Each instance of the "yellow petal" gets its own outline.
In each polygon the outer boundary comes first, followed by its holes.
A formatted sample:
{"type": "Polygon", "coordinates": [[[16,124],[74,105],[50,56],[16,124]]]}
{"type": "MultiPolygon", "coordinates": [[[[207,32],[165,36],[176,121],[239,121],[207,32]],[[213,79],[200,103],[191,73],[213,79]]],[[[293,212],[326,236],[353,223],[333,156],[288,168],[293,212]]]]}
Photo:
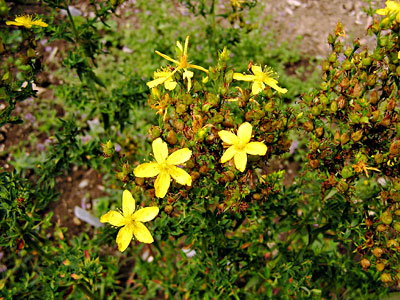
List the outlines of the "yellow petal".
{"type": "Polygon", "coordinates": [[[178,167],[174,166],[170,166],[169,171],[169,173],[173,179],[177,181],[178,183],[182,185],[186,185],[191,186],[192,180],[191,176],[184,170],[178,167]]]}
{"type": "Polygon", "coordinates": [[[400,3],[399,3],[395,1],[386,1],[386,6],[387,10],[395,12],[396,11],[400,9],[400,3]]]}
{"type": "Polygon", "coordinates": [[[287,91],[287,89],[279,87],[277,84],[278,82],[274,79],[271,78],[267,80],[266,79],[265,83],[274,89],[281,93],[286,93],[287,91]]]}
{"type": "Polygon", "coordinates": [[[157,54],[165,59],[175,63],[175,64],[179,65],[180,63],[176,60],[175,60],[168,56],[158,51],[155,51],[156,53],[157,54]]]}
{"type": "Polygon", "coordinates": [[[222,130],[223,131],[219,131],[218,134],[222,141],[226,143],[226,144],[233,145],[238,143],[239,141],[238,137],[234,134],[233,133],[228,131],[222,130]]]}
{"type": "Polygon", "coordinates": [[[150,243],[154,242],[154,240],[149,231],[144,224],[143,224],[139,222],[134,222],[134,226],[133,233],[134,234],[136,239],[140,242],[146,243],[150,243]]]}
{"type": "Polygon", "coordinates": [[[37,26],[46,27],[48,26],[48,24],[44,22],[40,19],[33,21],[32,24],[37,26]]]}
{"type": "Polygon", "coordinates": [[[166,89],[172,91],[170,90],[174,90],[177,85],[177,82],[170,80],[171,81],[166,81],[164,84],[164,86],[166,89]]]}
{"type": "Polygon", "coordinates": [[[234,155],[234,162],[237,169],[242,172],[245,170],[247,162],[247,156],[246,152],[242,151],[238,152],[234,155]]]}
{"type": "Polygon", "coordinates": [[[187,53],[189,41],[189,36],[187,36],[185,40],[184,51],[184,55],[187,56],[187,53]]]}
{"type": "Polygon", "coordinates": [[[253,65],[251,69],[253,73],[253,74],[258,75],[262,74],[263,73],[262,70],[261,66],[255,65],[253,65]]]}
{"type": "Polygon", "coordinates": [[[163,172],[160,173],[156,179],[155,182],[154,187],[155,185],[155,193],[158,198],[163,198],[166,194],[170,185],[170,176],[168,172],[163,171],[163,172]]]}
{"type": "Polygon", "coordinates": [[[153,153],[156,160],[160,165],[162,163],[167,159],[168,155],[168,147],[166,143],[160,138],[158,138],[152,142],[153,153]]]}
{"type": "Polygon", "coordinates": [[[23,26],[23,24],[18,22],[12,21],[6,21],[6,25],[10,25],[23,26]]]}
{"type": "Polygon", "coordinates": [[[235,146],[231,146],[226,150],[221,158],[221,163],[224,163],[232,159],[237,152],[236,148],[235,146]]]}
{"type": "Polygon", "coordinates": [[[124,217],[128,217],[132,215],[135,210],[135,201],[130,191],[126,190],[125,189],[123,193],[122,204],[122,209],[124,217]]]}
{"type": "Polygon", "coordinates": [[[103,223],[108,223],[112,225],[117,227],[124,226],[126,223],[125,219],[122,215],[122,214],[116,211],[112,211],[112,210],[110,211],[102,216],[101,215],[100,222],[103,223]]]}
{"type": "Polygon", "coordinates": [[[189,160],[192,154],[192,151],[187,148],[183,148],[172,153],[166,160],[168,164],[175,165],[179,165],[184,163],[189,160]]]}
{"type": "Polygon", "coordinates": [[[146,83],[146,84],[150,89],[155,87],[161,84],[167,80],[166,77],[161,77],[159,78],[158,78],[146,83]]]}
{"type": "Polygon", "coordinates": [[[252,94],[255,95],[259,94],[260,92],[264,90],[265,86],[263,82],[261,81],[256,80],[252,85],[252,94]]]}
{"type": "Polygon", "coordinates": [[[121,228],[118,233],[116,240],[118,247],[119,251],[122,252],[126,250],[126,249],[129,245],[131,241],[132,240],[134,227],[132,223],[128,223],[128,224],[121,228]]]}
{"type": "Polygon", "coordinates": [[[208,70],[200,66],[191,64],[188,64],[188,68],[192,68],[200,70],[204,72],[208,73],[208,70]]]}
{"type": "Polygon", "coordinates": [[[243,145],[249,143],[250,140],[252,135],[252,126],[250,123],[246,122],[242,124],[241,124],[238,129],[238,134],[237,134],[240,141],[243,145]]]}
{"type": "Polygon", "coordinates": [[[234,73],[233,75],[233,79],[243,81],[252,81],[256,79],[256,76],[252,75],[247,75],[239,73],[234,73]]]}
{"type": "Polygon", "coordinates": [[[157,216],[159,212],[159,208],[154,206],[155,207],[150,207],[142,208],[135,212],[133,216],[134,220],[140,222],[147,222],[152,220],[157,216]]]}
{"type": "Polygon", "coordinates": [[[375,12],[379,15],[387,15],[387,12],[386,8],[381,8],[383,9],[379,9],[375,12]]]}
{"type": "Polygon", "coordinates": [[[137,177],[153,177],[158,175],[160,171],[159,170],[159,164],[157,163],[143,163],[135,168],[134,171],[134,175],[137,177]]]}
{"type": "Polygon", "coordinates": [[[252,143],[248,143],[245,147],[245,152],[252,155],[265,155],[267,151],[267,147],[264,143],[260,142],[250,142],[252,143]]]}

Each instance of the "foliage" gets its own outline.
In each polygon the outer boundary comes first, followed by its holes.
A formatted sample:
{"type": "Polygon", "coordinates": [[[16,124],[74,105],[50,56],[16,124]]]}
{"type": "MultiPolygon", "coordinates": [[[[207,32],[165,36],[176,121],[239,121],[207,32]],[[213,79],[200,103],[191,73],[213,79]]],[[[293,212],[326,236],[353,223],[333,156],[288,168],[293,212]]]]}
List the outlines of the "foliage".
{"type": "MultiPolygon", "coordinates": [[[[278,46],[272,32],[264,33],[257,10],[262,3],[251,1],[180,1],[182,13],[170,14],[176,5],[166,1],[137,1],[133,5],[120,0],[88,1],[88,13],[76,14],[69,0],[44,0],[41,18],[49,27],[8,27],[1,32],[0,49],[2,60],[0,91],[2,101],[0,123],[5,131],[23,127],[21,113],[22,101],[35,96],[43,69],[62,78],[62,83],[53,87],[54,99],[37,99],[33,130],[48,139],[46,146],[37,147],[40,137],[31,137],[29,146],[20,135],[18,144],[1,152],[11,167],[0,171],[0,299],[289,299],[375,299],[397,288],[400,281],[398,259],[400,222],[399,191],[400,135],[398,79],[400,75],[398,35],[400,28],[390,10],[378,10],[379,14],[386,14],[381,22],[370,7],[374,22],[368,31],[376,36],[377,44],[373,50],[363,49],[358,41],[346,48],[340,23],[328,39],[333,50],[322,64],[322,81],[311,74],[308,81],[285,73],[286,66],[301,61],[300,55],[283,44],[278,46]],[[63,228],[55,221],[53,208],[60,200],[59,186],[75,168],[86,168],[101,174],[107,195],[93,201],[94,227],[85,223],[78,228],[63,228]],[[46,68],[40,45],[46,40],[50,43],[61,43],[64,49],[54,71],[46,68]],[[290,181],[282,166],[292,163],[298,167],[296,177],[290,181]],[[130,25],[128,4],[136,8],[134,25],[130,25]],[[134,201],[120,203],[123,188],[125,199],[132,192],[134,201]],[[135,213],[135,205],[151,208],[147,216],[139,206],[135,213]],[[103,222],[110,222],[121,230],[97,222],[100,216],[103,222]],[[144,221],[151,234],[143,238],[144,221]]],[[[0,16],[10,21],[13,10],[0,0],[0,16]]]]}

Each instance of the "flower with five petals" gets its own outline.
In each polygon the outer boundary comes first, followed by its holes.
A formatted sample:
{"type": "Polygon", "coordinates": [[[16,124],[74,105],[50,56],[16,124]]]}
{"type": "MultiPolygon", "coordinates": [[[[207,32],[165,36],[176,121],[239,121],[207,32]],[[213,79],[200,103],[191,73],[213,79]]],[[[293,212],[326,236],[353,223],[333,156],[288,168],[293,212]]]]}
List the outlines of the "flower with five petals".
{"type": "Polygon", "coordinates": [[[260,142],[250,142],[251,137],[252,133],[252,126],[249,122],[245,122],[239,126],[236,136],[233,132],[223,130],[218,132],[218,134],[221,139],[225,144],[230,145],[221,158],[221,163],[224,163],[234,158],[234,163],[237,169],[242,172],[245,170],[247,162],[247,154],[254,155],[265,155],[267,151],[267,147],[264,143],[260,142]]]}
{"type": "Polygon", "coordinates": [[[396,16],[396,21],[399,22],[400,22],[400,3],[395,1],[386,1],[386,7],[381,9],[379,9],[375,12],[379,15],[394,16],[396,16]]]}
{"type": "Polygon", "coordinates": [[[33,16],[29,15],[20,15],[22,16],[17,16],[15,19],[15,21],[6,21],[6,25],[10,25],[23,26],[26,28],[30,29],[33,26],[47,27],[48,25],[47,23],[43,22],[41,18],[37,18],[33,19],[33,16]]]}
{"type": "Polygon", "coordinates": [[[185,171],[177,166],[184,163],[190,159],[192,151],[187,148],[181,149],[174,152],[168,156],[168,148],[166,143],[160,138],[158,138],[152,142],[153,153],[155,158],[155,162],[143,163],[134,169],[134,173],[136,177],[152,177],[157,176],[154,186],[155,186],[155,193],[157,197],[162,198],[166,195],[170,185],[171,177],[180,184],[191,186],[192,180],[191,176],[185,171]]]}
{"type": "Polygon", "coordinates": [[[153,220],[158,215],[159,211],[159,207],[149,207],[141,208],[135,212],[135,201],[131,193],[127,190],[123,191],[122,204],[122,212],[111,210],[100,218],[100,222],[105,223],[109,223],[114,226],[119,227],[123,226],[119,231],[116,240],[119,251],[124,252],[132,240],[133,234],[139,242],[147,243],[151,243],[154,241],[149,231],[143,223],[153,220]]]}
{"type": "Polygon", "coordinates": [[[253,81],[252,88],[252,95],[256,95],[265,89],[265,84],[271,87],[281,93],[286,93],[287,89],[279,87],[277,84],[279,82],[274,78],[274,73],[271,68],[267,67],[264,68],[264,72],[261,67],[262,66],[253,65],[251,68],[253,75],[249,75],[238,73],[233,73],[233,79],[243,81],[253,81]]]}
{"type": "Polygon", "coordinates": [[[206,69],[200,66],[195,65],[188,62],[188,55],[187,53],[189,40],[189,36],[187,36],[185,42],[184,47],[178,40],[176,44],[178,55],[178,61],[158,51],[155,51],[156,53],[165,59],[172,62],[177,65],[177,66],[168,76],[157,78],[147,83],[147,87],[151,88],[155,87],[165,82],[171,78],[177,71],[183,70],[183,79],[187,79],[188,83],[187,89],[190,90],[192,85],[191,80],[193,76],[193,72],[192,72],[187,69],[192,68],[197,69],[207,73],[209,72],[206,69]]]}

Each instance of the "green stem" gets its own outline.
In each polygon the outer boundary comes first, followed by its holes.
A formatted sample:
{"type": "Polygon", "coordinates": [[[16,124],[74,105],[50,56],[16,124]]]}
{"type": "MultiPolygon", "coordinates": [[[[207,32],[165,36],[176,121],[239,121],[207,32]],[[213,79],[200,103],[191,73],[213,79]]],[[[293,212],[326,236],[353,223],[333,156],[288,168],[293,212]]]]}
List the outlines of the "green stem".
{"type": "Polygon", "coordinates": [[[98,300],[99,298],[91,292],[87,286],[81,283],[79,283],[75,285],[90,299],[93,300],[98,300]]]}

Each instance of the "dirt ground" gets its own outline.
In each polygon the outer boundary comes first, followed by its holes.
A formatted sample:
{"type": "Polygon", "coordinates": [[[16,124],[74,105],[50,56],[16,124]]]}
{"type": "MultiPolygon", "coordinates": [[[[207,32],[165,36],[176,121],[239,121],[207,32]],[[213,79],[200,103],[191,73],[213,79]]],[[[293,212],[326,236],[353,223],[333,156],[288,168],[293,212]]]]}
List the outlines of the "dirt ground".
{"type": "MultiPolygon", "coordinates": [[[[342,22],[348,40],[359,38],[362,45],[367,45],[373,42],[373,37],[366,37],[366,31],[368,26],[372,24],[372,18],[367,16],[365,9],[368,9],[368,2],[364,0],[277,0],[275,1],[266,0],[260,1],[264,6],[264,14],[273,16],[269,26],[279,32],[277,36],[279,41],[294,41],[298,36],[302,36],[302,40],[299,46],[302,53],[323,58],[327,54],[329,47],[327,40],[328,35],[333,32],[338,21],[342,22]]],[[[379,7],[384,7],[384,1],[371,1],[374,8],[379,2],[379,7]]]]}

